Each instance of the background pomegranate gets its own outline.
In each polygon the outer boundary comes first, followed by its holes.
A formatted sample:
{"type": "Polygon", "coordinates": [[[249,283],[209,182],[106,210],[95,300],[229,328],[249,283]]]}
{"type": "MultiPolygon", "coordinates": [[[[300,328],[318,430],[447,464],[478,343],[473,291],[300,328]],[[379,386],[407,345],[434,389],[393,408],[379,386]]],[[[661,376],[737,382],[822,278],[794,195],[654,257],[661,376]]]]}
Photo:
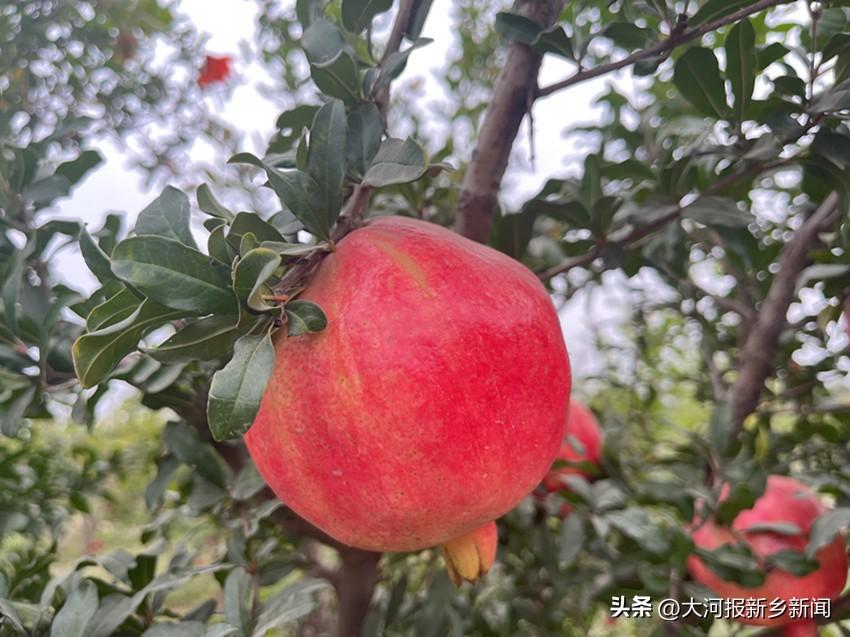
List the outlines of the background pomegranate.
{"type": "Polygon", "coordinates": [[[569,397],[570,370],[558,318],[544,288],[530,271],[513,259],[435,225],[407,218],[377,218],[344,238],[333,253],[326,257],[301,297],[318,303],[328,315],[328,328],[320,334],[302,337],[279,336],[276,345],[277,363],[258,415],[244,439],[258,468],[275,493],[295,511],[342,542],[355,547],[381,551],[407,551],[440,544],[465,535],[506,513],[543,478],[561,444],[569,397]]]}
{"type": "MultiPolygon", "coordinates": [[[[784,550],[803,551],[807,545],[812,524],[827,508],[809,488],[794,479],[781,476],[769,476],[765,491],[752,508],[740,512],[729,527],[720,526],[709,519],[691,534],[697,548],[712,550],[726,544],[746,543],[758,558],[764,558],[784,550]],[[753,528],[768,523],[784,523],[796,526],[802,532],[792,536],[753,528]]],[[[848,561],[843,538],[837,537],[834,541],[819,551],[816,556],[820,564],[820,569],[804,576],[796,576],[777,568],[769,571],[762,586],[746,587],[719,577],[696,555],[689,557],[688,566],[693,578],[709,587],[718,595],[729,598],[765,598],[769,602],[775,598],[787,600],[793,598],[836,598],[842,591],[847,577],[848,561]]],[[[775,618],[739,619],[743,623],[779,626],[788,624],[787,635],[815,634],[813,621],[793,621],[786,614],[775,618]]]]}
{"type": "Polygon", "coordinates": [[[593,477],[590,472],[579,466],[574,466],[581,463],[591,463],[597,466],[601,458],[602,436],[602,431],[597,419],[589,409],[575,400],[571,400],[562,443],[556,459],[571,463],[573,466],[561,466],[550,471],[542,482],[547,492],[558,491],[566,486],[560,477],[567,475],[581,475],[587,478],[593,477]],[[576,442],[582,447],[577,447],[576,442]]]}

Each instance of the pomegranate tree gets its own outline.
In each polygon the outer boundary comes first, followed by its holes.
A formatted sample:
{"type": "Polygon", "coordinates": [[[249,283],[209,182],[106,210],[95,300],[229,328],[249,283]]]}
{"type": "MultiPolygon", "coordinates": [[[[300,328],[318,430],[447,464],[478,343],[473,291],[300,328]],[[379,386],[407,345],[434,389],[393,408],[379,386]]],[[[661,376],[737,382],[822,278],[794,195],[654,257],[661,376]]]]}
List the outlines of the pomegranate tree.
{"type": "MultiPolygon", "coordinates": [[[[828,509],[809,488],[794,479],[781,476],[769,476],[764,493],[751,508],[740,512],[729,526],[722,526],[708,519],[692,532],[693,542],[698,549],[713,550],[725,545],[744,543],[749,547],[757,559],[762,561],[782,551],[803,552],[808,544],[812,523],[828,509]],[[789,532],[779,532],[778,524],[784,525],[789,532]]],[[[752,588],[718,577],[696,554],[689,558],[688,567],[695,580],[707,586],[720,596],[730,598],[747,598],[788,601],[792,598],[835,598],[841,593],[847,577],[848,561],[843,539],[838,537],[815,554],[821,567],[806,575],[796,576],[777,567],[768,569],[763,583],[752,588]]],[[[771,619],[766,613],[764,617],[743,618],[736,620],[745,623],[770,626],[783,626],[786,635],[815,635],[815,624],[810,620],[794,620],[787,613],[771,619]]]]}
{"type": "Polygon", "coordinates": [[[558,318],[544,287],[530,271],[510,257],[434,225],[410,218],[383,217],[347,235],[323,261],[300,298],[319,304],[328,316],[327,330],[315,336],[277,336],[276,365],[256,418],[244,440],[260,472],[278,496],[297,513],[346,545],[377,551],[409,551],[442,544],[452,572],[471,580],[493,562],[496,542],[494,520],[508,511],[541,481],[560,447],[569,400],[570,368],[558,318]]]}

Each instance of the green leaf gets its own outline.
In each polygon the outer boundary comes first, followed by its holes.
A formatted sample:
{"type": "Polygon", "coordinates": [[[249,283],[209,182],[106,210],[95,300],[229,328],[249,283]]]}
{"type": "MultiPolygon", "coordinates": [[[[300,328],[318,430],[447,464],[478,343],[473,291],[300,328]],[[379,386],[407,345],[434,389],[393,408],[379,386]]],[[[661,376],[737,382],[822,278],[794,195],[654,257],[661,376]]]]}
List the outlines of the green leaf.
{"type": "Polygon", "coordinates": [[[61,163],[57,168],[54,174],[58,176],[63,177],[72,185],[77,183],[90,171],[102,163],[103,159],[99,152],[92,150],[85,150],[76,159],[61,163]]]}
{"type": "Polygon", "coordinates": [[[292,146],[296,141],[304,128],[310,126],[319,107],[312,105],[300,105],[291,110],[283,112],[277,119],[276,126],[278,130],[277,135],[270,145],[269,152],[282,152],[290,150],[292,146]]]}
{"type": "Polygon", "coordinates": [[[725,580],[735,582],[747,587],[754,587],[763,583],[765,577],[751,551],[747,546],[741,545],[725,544],[712,551],[707,551],[699,548],[695,549],[695,554],[719,577],[725,580]]]}
{"type": "Polygon", "coordinates": [[[302,27],[302,31],[308,29],[313,22],[321,18],[323,14],[323,8],[324,0],[296,0],[296,15],[302,27]]]}
{"type": "Polygon", "coordinates": [[[785,549],[769,555],[766,559],[767,565],[776,567],[793,575],[799,577],[805,576],[818,570],[820,566],[818,560],[809,559],[801,552],[789,549],[785,549]]]}
{"type": "Polygon", "coordinates": [[[674,83],[683,96],[698,110],[704,114],[723,119],[728,111],[725,90],[721,76],[717,59],[714,53],[709,49],[701,47],[693,47],[684,53],[676,62],[674,69],[674,83]]]}
{"type": "Polygon", "coordinates": [[[379,149],[384,131],[384,125],[379,110],[373,102],[367,102],[350,111],[348,115],[348,134],[346,138],[345,157],[347,171],[357,177],[362,177],[379,149]]]}
{"type": "Polygon", "coordinates": [[[746,113],[751,101],[755,84],[757,60],[755,46],[755,32],[750,20],[744,19],[732,28],[726,38],[725,42],[726,60],[726,74],[731,83],[734,100],[735,112],[739,121],[743,121],[746,117],[746,113]]]}
{"type": "Polygon", "coordinates": [[[791,51],[788,48],[777,42],[775,42],[757,50],[757,60],[758,62],[757,71],[763,71],[771,64],[781,59],[791,51]]]}
{"type": "Polygon", "coordinates": [[[811,105],[811,111],[815,113],[823,113],[840,111],[850,109],[850,79],[848,79],[828,88],[814,98],[811,105]]]}
{"type": "Polygon", "coordinates": [[[288,336],[297,336],[309,333],[315,333],[324,330],[327,326],[327,319],[321,308],[317,305],[309,301],[303,300],[294,300],[286,304],[284,308],[287,319],[288,336]]]}
{"type": "Polygon", "coordinates": [[[89,269],[103,285],[116,279],[111,270],[111,264],[108,256],[93,239],[85,226],[81,230],[79,236],[79,241],[80,251],[86,264],[89,269]]]}
{"type": "Polygon", "coordinates": [[[51,624],[50,637],[86,637],[90,634],[87,630],[89,623],[98,607],[98,595],[94,583],[84,578],[70,592],[68,597],[51,624]]]}
{"type": "Polygon", "coordinates": [[[355,102],[360,99],[360,87],[358,67],[355,58],[345,50],[339,52],[336,56],[327,62],[310,64],[311,77],[318,88],[326,95],[338,98],[348,103],[355,102]]]}
{"type": "Polygon", "coordinates": [[[303,578],[263,602],[253,634],[257,637],[265,635],[272,629],[281,628],[309,614],[316,607],[315,592],[328,588],[330,584],[326,581],[313,578],[303,578]]]}
{"type": "Polygon", "coordinates": [[[563,27],[557,26],[551,30],[541,33],[535,41],[533,47],[539,52],[543,54],[549,53],[560,56],[572,61],[576,60],[572,42],[563,27]]]}
{"type": "Polygon", "coordinates": [[[410,18],[403,30],[408,39],[412,41],[420,37],[422,29],[432,4],[433,0],[418,0],[414,5],[410,18]]]}
{"type": "Polygon", "coordinates": [[[283,241],[284,239],[280,232],[272,225],[255,213],[247,212],[240,212],[235,217],[227,234],[228,243],[235,249],[239,249],[241,242],[241,238],[247,233],[252,233],[258,241],[283,241]]]}
{"type": "Polygon", "coordinates": [[[63,176],[53,175],[37,181],[28,186],[21,195],[22,199],[30,202],[38,209],[45,207],[53,203],[57,199],[68,195],[71,188],[71,184],[69,180],[63,176]]]}
{"type": "Polygon", "coordinates": [[[581,551],[585,540],[585,532],[584,521],[579,515],[569,515],[563,522],[559,533],[558,546],[558,558],[561,568],[568,568],[574,561],[581,551]]]}
{"type": "Polygon", "coordinates": [[[643,48],[653,42],[655,36],[652,30],[626,22],[617,22],[610,25],[604,29],[603,35],[613,41],[616,45],[629,51],[640,48],[643,48]]]}
{"type": "Polygon", "coordinates": [[[236,567],[229,572],[224,588],[224,606],[225,622],[239,629],[241,634],[246,635],[252,634],[250,605],[251,591],[251,578],[242,567],[236,567]]]}
{"type": "Polygon", "coordinates": [[[190,202],[185,193],[169,185],[163,191],[160,196],[139,213],[134,229],[137,236],[148,235],[163,237],[173,239],[193,249],[198,249],[190,229],[190,202]]]}
{"type": "Polygon", "coordinates": [[[366,173],[363,178],[363,183],[375,187],[381,187],[389,185],[415,181],[423,175],[427,168],[427,160],[425,152],[417,142],[410,138],[403,140],[388,137],[381,145],[366,173]]]}
{"type": "Polygon", "coordinates": [[[850,507],[840,507],[821,514],[814,522],[810,531],[808,544],[805,550],[806,557],[810,558],[814,558],[820,550],[834,541],[841,531],[850,525],[850,507]]]}
{"type": "Polygon", "coordinates": [[[500,12],[496,14],[495,25],[495,31],[505,40],[509,42],[518,42],[529,45],[533,44],[542,31],[541,25],[521,15],[507,12],[500,12]]]}
{"type": "Polygon", "coordinates": [[[333,226],[341,210],[342,198],[342,190],[345,168],[345,154],[347,127],[345,108],[340,100],[331,100],[317,112],[311,128],[310,141],[307,162],[307,172],[318,185],[320,209],[314,212],[324,217],[324,224],[328,229],[333,226]]]}
{"type": "Polygon", "coordinates": [[[249,500],[266,486],[266,483],[253,462],[248,462],[245,466],[239,473],[230,488],[231,495],[235,500],[244,501],[249,500]]]}
{"type": "Polygon", "coordinates": [[[138,309],[142,301],[127,288],[123,288],[116,294],[94,308],[86,318],[86,325],[87,331],[92,332],[102,329],[124,320],[138,309]]]}
{"type": "Polygon", "coordinates": [[[144,350],[155,360],[165,363],[186,363],[198,360],[202,361],[215,360],[228,356],[231,352],[235,341],[239,335],[239,315],[219,315],[200,319],[192,322],[155,348],[144,350]]]}
{"type": "Polygon", "coordinates": [[[10,262],[6,268],[5,275],[5,281],[2,288],[4,319],[9,329],[16,334],[18,330],[18,312],[17,308],[24,272],[27,262],[35,247],[35,239],[31,237],[22,249],[14,251],[10,262]]]}
{"type": "Polygon", "coordinates": [[[117,277],[139,289],[152,299],[169,307],[203,314],[212,313],[234,313],[236,302],[231,290],[228,269],[215,260],[173,239],[151,236],[129,238],[119,243],[113,252],[112,271],[117,277]]]}
{"type": "Polygon", "coordinates": [[[392,52],[382,63],[380,68],[380,72],[374,84],[373,91],[389,84],[395,79],[402,74],[406,66],[409,57],[412,52],[417,49],[430,44],[433,40],[429,38],[419,38],[409,47],[403,51],[392,52]]]}
{"type": "Polygon", "coordinates": [[[263,299],[263,294],[267,289],[266,282],[271,278],[282,262],[281,256],[273,250],[266,248],[259,247],[249,251],[238,261],[233,274],[233,289],[238,299],[247,307],[258,312],[262,312],[276,309],[277,306],[267,304],[263,299]]]}
{"type": "Polygon", "coordinates": [[[754,219],[748,211],[742,211],[734,200],[722,197],[707,196],[701,197],[682,210],[682,217],[693,220],[709,227],[723,227],[740,228],[745,227],[754,219]]]}
{"type": "Polygon", "coordinates": [[[217,440],[223,440],[240,436],[249,429],[259,408],[266,385],[274,368],[275,354],[274,347],[269,333],[262,335],[248,335],[240,337],[236,342],[234,348],[234,355],[230,362],[213,376],[208,399],[208,421],[213,437],[217,440]]]}
{"type": "Polygon", "coordinates": [[[146,333],[170,320],[184,317],[186,312],[170,309],[147,298],[128,318],[100,330],[83,335],[71,346],[75,370],[83,387],[91,387],[102,381],[124,357],[135,349],[139,341],[146,333]]]}
{"type": "Polygon", "coordinates": [[[197,188],[196,197],[199,208],[204,212],[214,217],[220,218],[229,221],[233,219],[233,212],[221,204],[216,198],[207,184],[202,184],[197,188]]]}
{"type": "Polygon", "coordinates": [[[375,16],[381,13],[388,11],[392,6],[392,0],[342,0],[341,15],[344,28],[350,32],[357,34],[361,33],[365,29],[370,26],[375,16]]]}
{"type": "Polygon", "coordinates": [[[533,233],[533,227],[536,215],[533,211],[525,210],[523,212],[499,216],[492,225],[490,241],[490,245],[519,261],[524,255],[533,233]]]}
{"type": "Polygon", "coordinates": [[[322,214],[323,199],[320,188],[313,178],[305,172],[297,171],[279,171],[270,167],[267,171],[270,184],[281,200],[310,233],[323,240],[330,240],[330,228],[327,224],[327,218],[322,214]]]}
{"type": "Polygon", "coordinates": [[[144,493],[144,497],[147,508],[152,511],[158,509],[162,504],[163,500],[163,496],[173,476],[181,464],[178,458],[172,455],[169,455],[158,464],[156,476],[147,486],[144,493]]]}
{"type": "Polygon", "coordinates": [[[324,64],[336,58],[345,47],[345,37],[337,27],[325,19],[317,19],[306,29],[302,38],[302,46],[311,64],[324,64]]]}
{"type": "Polygon", "coordinates": [[[0,430],[5,436],[12,437],[16,436],[23,423],[25,415],[33,400],[36,396],[36,389],[35,385],[26,385],[22,388],[12,392],[8,400],[4,403],[0,405],[0,430]]]}
{"type": "Polygon", "coordinates": [[[323,251],[328,251],[328,244],[323,242],[312,244],[308,244],[281,242],[263,242],[260,247],[269,249],[284,257],[291,257],[298,258],[311,255],[316,252],[323,251]]]}
{"type": "Polygon", "coordinates": [[[229,248],[225,234],[226,226],[222,225],[211,231],[208,238],[207,249],[210,256],[220,262],[222,265],[229,266],[235,254],[231,254],[231,248],[229,248]]]}
{"type": "Polygon", "coordinates": [[[758,489],[747,482],[738,482],[732,485],[728,493],[718,504],[715,516],[718,523],[722,525],[730,525],[740,512],[752,508],[759,496],[758,489]]]}
{"type": "Polygon", "coordinates": [[[304,226],[308,231],[321,239],[326,240],[330,239],[330,228],[326,223],[327,219],[320,212],[322,208],[322,199],[319,186],[311,176],[304,172],[293,170],[284,171],[276,169],[254,156],[247,153],[240,153],[230,159],[228,163],[247,163],[264,169],[269,180],[268,184],[277,194],[283,204],[304,226]]]}
{"type": "Polygon", "coordinates": [[[710,22],[731,14],[740,9],[751,4],[751,0],[706,0],[699,9],[688,21],[688,25],[692,27],[697,26],[703,23],[710,22]]]}

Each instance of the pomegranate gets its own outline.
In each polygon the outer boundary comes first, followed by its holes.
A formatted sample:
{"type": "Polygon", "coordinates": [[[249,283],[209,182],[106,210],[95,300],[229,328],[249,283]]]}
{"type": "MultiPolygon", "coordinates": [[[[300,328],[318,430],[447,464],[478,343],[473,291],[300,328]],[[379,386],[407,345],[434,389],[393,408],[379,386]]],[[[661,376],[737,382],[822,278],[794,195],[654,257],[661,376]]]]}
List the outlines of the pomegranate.
{"type": "MultiPolygon", "coordinates": [[[[779,552],[788,550],[802,552],[807,545],[812,524],[827,508],[809,488],[794,479],[781,476],[769,476],[764,493],[751,508],[740,512],[728,528],[708,520],[691,533],[695,546],[709,551],[726,544],[746,543],[757,557],[762,559],[779,552]],[[754,529],[754,526],[768,524],[786,523],[799,528],[800,534],[788,535],[774,531],[754,529]]],[[[819,569],[805,576],[795,576],[778,568],[769,571],[761,585],[754,587],[744,587],[739,584],[721,579],[696,555],[689,556],[688,567],[694,579],[710,588],[721,597],[766,599],[768,604],[778,598],[787,602],[792,598],[835,598],[841,593],[847,577],[848,561],[843,539],[839,537],[818,552],[816,558],[820,564],[819,569]]],[[[783,626],[786,635],[816,635],[814,622],[808,619],[795,620],[787,613],[771,618],[766,610],[764,617],[742,618],[735,620],[744,623],[768,626],[783,626]]]]}
{"type": "MultiPolygon", "coordinates": [[[[575,465],[585,462],[598,465],[601,456],[602,432],[599,424],[594,414],[586,407],[573,399],[570,404],[563,440],[556,459],[568,462],[575,465]]],[[[561,477],[567,475],[581,475],[587,478],[594,477],[579,466],[563,466],[551,470],[544,479],[543,484],[546,491],[551,492],[563,489],[565,485],[561,477]]]]}
{"type": "Polygon", "coordinates": [[[570,368],[557,315],[545,289],[531,272],[515,260],[436,225],[408,218],[382,217],[345,236],[322,262],[301,297],[321,305],[328,317],[328,329],[318,334],[292,337],[280,332],[276,338],[276,365],[257,416],[244,439],[259,471],[277,495],[293,510],[341,542],[359,548],[380,551],[409,551],[442,544],[452,569],[473,580],[464,551],[482,556],[478,572],[486,571],[495,553],[495,527],[489,524],[512,508],[541,481],[558,450],[569,401],[570,368]],[[472,533],[486,524],[492,530],[472,533]]]}

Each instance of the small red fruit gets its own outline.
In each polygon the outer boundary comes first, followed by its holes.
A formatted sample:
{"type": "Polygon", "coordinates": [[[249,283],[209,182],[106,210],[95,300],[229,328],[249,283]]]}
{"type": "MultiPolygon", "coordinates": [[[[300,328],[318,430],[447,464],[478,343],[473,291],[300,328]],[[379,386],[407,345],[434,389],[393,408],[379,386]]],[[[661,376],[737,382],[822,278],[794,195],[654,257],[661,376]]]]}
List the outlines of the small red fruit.
{"type": "MultiPolygon", "coordinates": [[[[436,225],[408,218],[381,217],[345,236],[321,264],[301,297],[321,305],[328,317],[328,328],[320,334],[290,337],[282,330],[276,338],[276,365],[254,423],[244,438],[259,470],[276,494],[298,514],[347,545],[376,551],[409,551],[448,543],[450,556],[458,551],[450,541],[469,534],[465,550],[495,546],[474,533],[514,507],[545,476],[562,438],[570,391],[569,365],[558,318],[547,292],[531,272],[515,260],[436,225]]],[[[479,562],[485,571],[491,561],[489,547],[479,562]]],[[[452,568],[466,578],[467,571],[453,562],[452,568]]]]}
{"type": "MultiPolygon", "coordinates": [[[[563,441],[556,459],[577,465],[585,462],[598,465],[600,461],[602,442],[602,431],[597,419],[589,409],[577,401],[571,400],[563,441]]],[[[566,487],[561,476],[572,475],[579,475],[589,478],[594,477],[579,466],[566,466],[553,469],[544,478],[543,485],[548,492],[554,492],[566,487]]]]}
{"type": "Polygon", "coordinates": [[[230,56],[219,56],[207,55],[205,59],[205,64],[197,81],[199,86],[203,88],[211,84],[224,81],[230,76],[232,71],[231,67],[232,59],[230,56]]]}
{"type": "MultiPolygon", "coordinates": [[[[726,544],[746,543],[757,558],[762,559],[779,552],[789,550],[801,553],[807,545],[812,523],[828,509],[809,488],[794,479],[780,476],[769,476],[764,493],[751,508],[740,512],[729,527],[721,526],[710,520],[704,523],[691,534],[697,548],[712,550],[726,544]],[[786,523],[799,528],[800,534],[788,535],[768,530],[750,529],[768,523],[786,523]]],[[[689,557],[688,566],[693,578],[723,597],[765,599],[768,603],[777,598],[788,603],[791,598],[834,599],[839,596],[847,579],[848,561],[843,538],[838,537],[815,555],[821,568],[805,576],[796,576],[777,568],[769,571],[761,585],[754,587],[744,587],[739,584],[721,579],[696,554],[689,557]]],[[[769,626],[785,626],[786,635],[814,635],[814,623],[810,620],[796,621],[787,613],[771,619],[766,611],[764,617],[736,619],[742,623],[769,626]]]]}

